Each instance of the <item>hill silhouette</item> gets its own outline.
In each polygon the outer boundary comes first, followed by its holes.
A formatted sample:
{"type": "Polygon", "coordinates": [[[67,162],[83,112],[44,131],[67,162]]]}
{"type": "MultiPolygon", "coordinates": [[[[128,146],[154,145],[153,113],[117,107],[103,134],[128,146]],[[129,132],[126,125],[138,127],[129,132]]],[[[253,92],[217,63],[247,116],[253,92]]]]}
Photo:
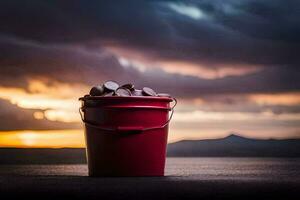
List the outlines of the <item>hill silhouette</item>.
{"type": "Polygon", "coordinates": [[[286,139],[282,140],[268,139],[252,139],[243,137],[235,134],[233,134],[221,139],[197,140],[184,140],[170,144],[168,146],[168,156],[201,157],[205,156],[206,157],[300,157],[300,139],[286,139]]]}

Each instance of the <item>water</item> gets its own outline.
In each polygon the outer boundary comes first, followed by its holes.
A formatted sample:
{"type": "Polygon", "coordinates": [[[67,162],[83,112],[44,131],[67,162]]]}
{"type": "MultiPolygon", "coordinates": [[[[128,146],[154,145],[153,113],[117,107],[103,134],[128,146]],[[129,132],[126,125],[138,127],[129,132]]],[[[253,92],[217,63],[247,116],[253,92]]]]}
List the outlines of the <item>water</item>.
{"type": "MultiPolygon", "coordinates": [[[[231,180],[229,179],[237,180],[263,180],[296,182],[300,183],[300,158],[167,158],[165,175],[174,178],[193,180],[231,180]]],[[[0,166],[0,176],[7,176],[11,175],[18,176],[87,176],[87,165],[76,164],[74,165],[4,165],[0,166]]]]}

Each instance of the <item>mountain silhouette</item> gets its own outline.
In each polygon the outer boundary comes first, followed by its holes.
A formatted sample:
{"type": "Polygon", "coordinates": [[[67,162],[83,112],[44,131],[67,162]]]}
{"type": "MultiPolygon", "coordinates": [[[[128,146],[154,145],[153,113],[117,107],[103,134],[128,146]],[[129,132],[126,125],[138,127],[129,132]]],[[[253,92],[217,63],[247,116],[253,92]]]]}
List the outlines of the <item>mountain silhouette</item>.
{"type": "MultiPolygon", "coordinates": [[[[232,134],[224,138],[219,139],[197,140],[184,140],[174,143],[168,144],[167,156],[172,157],[300,157],[300,139],[288,139],[282,140],[268,139],[264,140],[260,139],[252,139],[243,137],[236,134],[232,134]]],[[[0,164],[75,164],[86,163],[85,153],[85,149],[72,148],[52,149],[45,149],[13,148],[0,148],[0,164]]]]}
{"type": "Polygon", "coordinates": [[[300,139],[286,139],[282,140],[268,139],[252,139],[243,137],[235,134],[232,134],[224,138],[219,139],[199,140],[183,140],[178,142],[172,143],[168,145],[168,149],[167,156],[199,157],[218,157],[216,156],[225,157],[300,157],[300,139]]]}

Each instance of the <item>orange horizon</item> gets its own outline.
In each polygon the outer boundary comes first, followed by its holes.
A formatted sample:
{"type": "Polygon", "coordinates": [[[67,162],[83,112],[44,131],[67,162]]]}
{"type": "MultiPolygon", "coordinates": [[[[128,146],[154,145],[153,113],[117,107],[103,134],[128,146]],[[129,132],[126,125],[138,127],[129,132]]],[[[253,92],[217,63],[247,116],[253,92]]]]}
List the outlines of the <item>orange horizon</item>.
{"type": "MultiPolygon", "coordinates": [[[[4,131],[0,131],[0,148],[85,148],[84,131],[80,129],[69,129],[65,130],[24,130],[4,131]]],[[[223,138],[233,133],[240,136],[248,138],[263,139],[295,139],[300,138],[296,136],[284,137],[253,137],[248,134],[242,134],[233,132],[229,132],[210,134],[203,134],[196,137],[190,136],[182,136],[182,134],[178,134],[176,130],[170,130],[168,139],[168,143],[172,143],[177,142],[183,140],[197,140],[214,139],[223,138]]]]}

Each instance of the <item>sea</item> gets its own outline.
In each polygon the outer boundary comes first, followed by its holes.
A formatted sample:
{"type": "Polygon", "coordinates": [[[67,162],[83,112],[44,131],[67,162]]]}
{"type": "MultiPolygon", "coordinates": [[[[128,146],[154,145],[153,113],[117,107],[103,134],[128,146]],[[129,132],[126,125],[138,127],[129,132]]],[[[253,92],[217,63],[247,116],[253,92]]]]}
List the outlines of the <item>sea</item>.
{"type": "MultiPolygon", "coordinates": [[[[222,180],[255,180],[284,181],[300,183],[300,158],[240,158],[199,157],[195,158],[167,158],[165,172],[165,176],[183,179],[194,180],[215,180],[213,179],[222,180]]],[[[33,165],[0,165],[0,176],[48,176],[88,176],[87,165],[83,164],[78,164],[40,165],[37,164],[33,165]]]]}

